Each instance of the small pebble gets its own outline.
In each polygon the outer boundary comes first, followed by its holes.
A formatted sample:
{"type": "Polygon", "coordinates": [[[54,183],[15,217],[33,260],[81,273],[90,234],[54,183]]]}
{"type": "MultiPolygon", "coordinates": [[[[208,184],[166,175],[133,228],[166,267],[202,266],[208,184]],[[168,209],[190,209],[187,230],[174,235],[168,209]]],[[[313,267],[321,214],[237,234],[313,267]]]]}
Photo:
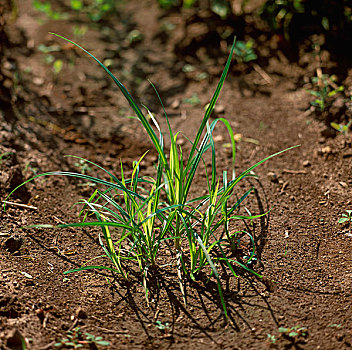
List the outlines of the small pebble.
{"type": "Polygon", "coordinates": [[[7,239],[4,243],[4,247],[8,252],[13,253],[19,251],[23,243],[23,239],[22,237],[12,236],[11,237],[7,239]]]}
{"type": "Polygon", "coordinates": [[[177,99],[172,102],[170,107],[173,109],[177,109],[180,105],[180,100],[177,99]]]}
{"type": "Polygon", "coordinates": [[[22,334],[16,329],[14,329],[10,334],[7,339],[7,346],[11,349],[21,349],[25,348],[22,346],[25,344],[25,340],[22,334]]]}
{"type": "Polygon", "coordinates": [[[215,105],[214,110],[215,114],[223,114],[225,111],[225,109],[223,105],[215,105]]]}
{"type": "Polygon", "coordinates": [[[318,149],[317,153],[321,156],[321,155],[328,154],[326,155],[332,154],[332,150],[330,146],[328,146],[318,149]]]}
{"type": "Polygon", "coordinates": [[[87,317],[88,317],[86,312],[80,307],[76,310],[76,317],[80,319],[87,319],[87,317]]]}
{"type": "Polygon", "coordinates": [[[44,79],[43,79],[39,77],[34,77],[36,78],[32,78],[34,79],[32,80],[35,85],[40,86],[44,84],[44,79]]]}
{"type": "Polygon", "coordinates": [[[267,175],[270,181],[274,183],[279,183],[279,181],[277,175],[273,172],[268,172],[267,175]]]}
{"type": "Polygon", "coordinates": [[[347,158],[352,157],[352,149],[348,149],[348,150],[344,152],[343,157],[343,158],[347,158]]]}
{"type": "Polygon", "coordinates": [[[213,137],[214,142],[220,142],[224,140],[224,137],[221,135],[217,135],[213,137]]]}

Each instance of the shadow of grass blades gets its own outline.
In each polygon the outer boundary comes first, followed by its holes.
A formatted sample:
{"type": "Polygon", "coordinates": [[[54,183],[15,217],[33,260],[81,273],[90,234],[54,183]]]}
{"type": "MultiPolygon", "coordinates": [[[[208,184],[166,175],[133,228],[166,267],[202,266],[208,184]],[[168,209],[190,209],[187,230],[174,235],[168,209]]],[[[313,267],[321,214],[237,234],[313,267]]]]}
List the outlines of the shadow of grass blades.
{"type": "MultiPolygon", "coordinates": [[[[227,318],[227,311],[220,280],[216,265],[220,262],[225,263],[231,273],[235,276],[234,263],[261,277],[246,265],[227,257],[223,247],[234,248],[238,232],[229,233],[229,221],[235,220],[255,219],[266,214],[242,216],[236,213],[240,205],[250,193],[251,189],[242,195],[232,206],[230,200],[235,191],[235,186],[244,178],[251,175],[253,170],[267,160],[295,147],[289,148],[269,156],[255,164],[236,177],[234,169],[236,153],[234,135],[229,122],[223,118],[216,119],[209,125],[209,119],[219,95],[229,69],[234,50],[235,40],[217,87],[204,115],[194,140],[190,141],[190,150],[186,157],[181,147],[177,145],[178,132],[174,134],[164,108],[170,139],[169,153],[164,148],[163,135],[157,122],[151,113],[147,111],[158,133],[156,133],[146,117],[127,90],[103,63],[79,45],[59,35],[54,34],[81,49],[96,61],[113,80],[127,100],[146,131],[158,154],[157,168],[155,178],[141,176],[139,166],[146,153],[133,164],[133,170],[130,178],[126,178],[121,164],[121,179],[95,163],[85,160],[90,164],[97,167],[108,175],[109,181],[86,174],[61,171],[49,172],[37,175],[20,186],[40,176],[56,175],[76,177],[99,185],[102,189],[96,189],[90,197],[81,201],[83,207],[80,214],[81,222],[58,225],[58,227],[74,227],[99,226],[102,232],[98,240],[106,256],[112,263],[112,267],[100,265],[87,265],[65,272],[69,273],[89,269],[105,269],[113,271],[128,280],[127,263],[136,263],[143,277],[143,285],[148,299],[147,277],[148,269],[155,267],[158,263],[160,249],[171,249],[171,253],[176,257],[176,266],[180,288],[185,304],[186,299],[183,287],[184,276],[194,279],[202,270],[207,271],[216,278],[220,298],[225,318],[227,318]],[[227,127],[232,146],[232,160],[231,179],[229,182],[227,171],[222,172],[222,182],[218,176],[213,131],[219,121],[227,127]],[[190,199],[191,186],[200,163],[204,164],[208,193],[203,196],[190,199]],[[207,151],[211,152],[211,174],[208,173],[203,156],[207,151]],[[166,240],[172,240],[174,245],[166,244],[166,240]],[[221,254],[214,255],[214,251],[221,254]]],[[[248,233],[253,247],[249,261],[254,255],[255,247],[253,238],[248,233]]],[[[55,227],[50,225],[37,225],[34,227],[55,227]]]]}

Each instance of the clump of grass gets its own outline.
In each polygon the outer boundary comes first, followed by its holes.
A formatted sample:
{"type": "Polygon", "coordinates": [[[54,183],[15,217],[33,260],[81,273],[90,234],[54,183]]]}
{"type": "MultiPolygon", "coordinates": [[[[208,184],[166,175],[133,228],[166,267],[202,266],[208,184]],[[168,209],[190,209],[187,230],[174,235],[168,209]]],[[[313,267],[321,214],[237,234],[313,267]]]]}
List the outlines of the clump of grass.
{"type": "MultiPolygon", "coordinates": [[[[149,109],[145,115],[127,90],[103,63],[79,45],[59,35],[55,35],[75,45],[95,60],[113,80],[129,103],[148,135],[158,155],[155,177],[141,176],[139,166],[146,153],[133,164],[132,174],[127,177],[122,166],[120,178],[95,163],[76,157],[79,161],[102,170],[111,180],[91,176],[82,171],[77,173],[73,172],[56,171],[37,175],[28,182],[40,176],[57,175],[79,178],[98,185],[90,198],[82,200],[83,207],[80,214],[81,222],[58,225],[62,228],[72,227],[99,226],[102,232],[99,238],[103,251],[112,265],[87,265],[65,272],[67,273],[91,269],[106,269],[116,272],[125,279],[129,279],[127,266],[132,263],[137,265],[143,278],[143,285],[148,296],[147,276],[149,270],[157,267],[161,247],[169,249],[174,256],[181,291],[186,304],[183,288],[184,277],[194,279],[203,271],[215,277],[224,314],[227,319],[227,311],[217,268],[218,263],[225,264],[232,275],[236,276],[234,265],[238,265],[247,270],[254,273],[247,264],[228,258],[226,251],[236,249],[239,238],[243,232],[230,233],[229,224],[232,220],[252,220],[266,214],[252,215],[240,215],[238,211],[240,204],[245,200],[252,190],[245,191],[234,203],[232,199],[237,184],[246,177],[251,175],[253,170],[267,160],[285,151],[281,151],[258,162],[237,176],[234,170],[236,152],[234,134],[228,121],[223,118],[214,119],[209,125],[209,118],[213,111],[228,72],[235,47],[234,43],[223,72],[213,96],[206,110],[194,140],[190,141],[190,149],[187,155],[177,143],[180,132],[174,133],[164,108],[170,142],[169,152],[165,149],[163,133],[149,109]],[[229,179],[227,170],[218,176],[216,156],[213,133],[218,122],[225,124],[228,131],[232,148],[232,166],[229,179]],[[205,167],[207,193],[198,197],[191,197],[195,175],[201,164],[205,167]],[[211,153],[211,171],[206,165],[204,158],[206,151],[211,153]],[[154,125],[155,131],[150,123],[150,119],[154,125]],[[174,244],[165,244],[168,240],[174,244]]],[[[247,258],[248,263],[255,255],[254,238],[248,233],[244,232],[252,242],[252,251],[247,258]]],[[[48,224],[40,227],[53,227],[48,224]]]]}

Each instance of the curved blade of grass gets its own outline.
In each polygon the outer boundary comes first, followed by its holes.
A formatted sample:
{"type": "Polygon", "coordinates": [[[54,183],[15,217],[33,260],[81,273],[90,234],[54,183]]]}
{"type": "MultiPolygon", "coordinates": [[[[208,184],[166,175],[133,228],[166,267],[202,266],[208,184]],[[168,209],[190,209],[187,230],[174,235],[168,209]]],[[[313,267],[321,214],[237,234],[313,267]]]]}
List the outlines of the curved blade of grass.
{"type": "Polygon", "coordinates": [[[99,269],[108,270],[119,274],[121,273],[117,270],[109,267],[98,265],[94,266],[83,266],[79,268],[74,269],[63,272],[63,274],[67,274],[80,271],[94,269],[99,269]]]}
{"type": "MultiPolygon", "coordinates": [[[[133,196],[143,200],[145,199],[144,197],[128,189],[119,181],[118,185],[105,180],[100,179],[84,174],[70,172],[62,171],[55,171],[53,172],[48,172],[40,174],[37,175],[25,181],[10,192],[10,194],[6,197],[5,201],[17,190],[29,182],[32,181],[37,178],[44,176],[66,176],[80,178],[99,184],[116,189],[120,190],[133,196]]],[[[5,202],[3,207],[5,211],[6,206],[5,202]]]]}
{"type": "Polygon", "coordinates": [[[191,150],[189,156],[188,161],[191,161],[195,152],[202,134],[208,120],[214,108],[227,75],[231,62],[233,54],[235,48],[236,38],[234,38],[233,44],[225,66],[216,89],[206,111],[203,119],[197,134],[191,150]]]}
{"type": "Polygon", "coordinates": [[[97,222],[93,221],[95,222],[82,222],[65,224],[53,225],[49,224],[45,224],[33,225],[25,226],[25,228],[58,228],[79,227],[87,227],[96,226],[100,227],[105,226],[117,227],[129,230],[131,229],[131,226],[124,224],[109,221],[105,222],[97,222]]]}
{"type": "Polygon", "coordinates": [[[64,157],[74,158],[77,159],[82,160],[102,170],[108,174],[112,179],[118,183],[119,181],[119,179],[110,172],[101,166],[91,161],[81,157],[73,155],[65,155],[64,157]]]}
{"type": "MultiPolygon", "coordinates": [[[[228,131],[229,134],[232,147],[232,180],[234,180],[236,176],[235,175],[235,168],[236,150],[236,145],[232,128],[229,122],[224,118],[218,118],[217,120],[222,122],[226,127],[228,131]]],[[[213,121],[214,125],[215,128],[215,121],[213,121]]]]}
{"type": "MultiPolygon", "coordinates": [[[[204,245],[202,240],[197,233],[193,230],[192,229],[192,233],[194,237],[197,241],[202,250],[217,281],[218,290],[220,298],[224,313],[226,320],[228,316],[226,305],[223,294],[221,284],[220,278],[216,268],[205,246],[204,245]]],[[[184,218],[181,215],[181,220],[183,221],[186,228],[188,227],[188,226],[184,218]]]]}
{"type": "Polygon", "coordinates": [[[125,210],[115,201],[110,197],[104,193],[100,193],[101,197],[106,200],[107,204],[110,204],[120,212],[122,216],[119,216],[116,212],[109,208],[105,206],[100,206],[109,212],[117,219],[122,222],[130,222],[133,220],[125,210]]]}
{"type": "Polygon", "coordinates": [[[270,159],[283,153],[298,147],[301,145],[297,145],[288,148],[284,150],[280,151],[265,158],[250,167],[239,175],[236,179],[231,181],[228,185],[227,189],[223,192],[221,197],[218,203],[222,203],[226,196],[230,195],[229,194],[237,183],[245,177],[254,169],[266,161],[270,159]]]}

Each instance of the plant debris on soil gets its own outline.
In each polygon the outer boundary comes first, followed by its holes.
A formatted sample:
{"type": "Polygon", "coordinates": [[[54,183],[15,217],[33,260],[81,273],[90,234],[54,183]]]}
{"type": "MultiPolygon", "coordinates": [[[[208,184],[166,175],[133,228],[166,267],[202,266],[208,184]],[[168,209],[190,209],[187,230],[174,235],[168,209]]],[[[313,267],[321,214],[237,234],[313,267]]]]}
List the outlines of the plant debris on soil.
{"type": "MultiPolygon", "coordinates": [[[[51,16],[34,7],[32,0],[4,1],[0,5],[0,199],[8,202],[0,217],[0,349],[96,348],[103,349],[187,349],[193,346],[210,349],[346,349],[352,347],[352,224],[349,220],[339,221],[352,207],[352,130],[330,126],[346,125],[352,117],[351,102],[344,101],[352,95],[352,69],[349,58],[335,55],[327,48],[309,50],[310,38],[295,44],[293,57],[287,42],[266,28],[254,13],[261,1],[249,2],[254,9],[219,24],[219,17],[206,10],[163,8],[154,0],[119,2],[114,16],[95,20],[83,13],[72,14],[69,0],[52,1],[51,16]],[[232,27],[238,40],[245,43],[253,38],[255,54],[249,61],[234,59],[213,116],[224,116],[233,128],[237,142],[236,174],[268,156],[293,145],[301,145],[266,162],[254,170],[258,178],[249,178],[242,184],[255,187],[246,207],[253,214],[270,213],[247,224],[255,242],[256,260],[250,268],[264,276],[260,278],[243,270],[236,279],[219,270],[229,318],[225,319],[215,279],[205,278],[185,282],[186,306],[179,288],[178,276],[167,266],[171,258],[166,251],[157,269],[151,273],[148,298],[138,273],[130,284],[111,273],[95,270],[63,274],[102,254],[98,230],[94,228],[67,228],[37,229],[29,226],[43,224],[55,225],[76,222],[81,208],[74,204],[92,194],[92,185],[76,179],[61,177],[40,177],[22,186],[8,199],[8,194],[20,184],[38,174],[48,171],[85,171],[95,175],[96,170],[65,155],[81,156],[120,175],[121,161],[126,171],[132,171],[134,161],[150,150],[139,166],[144,175],[154,174],[157,156],[139,121],[132,118],[132,111],[118,90],[90,58],[74,47],[48,33],[53,32],[74,40],[98,57],[126,86],[137,101],[150,109],[164,131],[168,128],[159,100],[148,79],[156,85],[174,130],[180,131],[178,142],[187,150],[187,138],[194,138],[227,58],[229,44],[218,33],[232,27]],[[342,85],[344,89],[326,97],[326,108],[319,111],[307,90],[322,92],[323,73],[327,75],[325,88],[330,92],[342,85]],[[53,13],[70,14],[55,19],[53,13]],[[313,76],[321,82],[314,85],[313,76]]],[[[223,171],[232,167],[226,129],[220,126],[214,133],[218,161],[223,171]]],[[[194,191],[203,194],[204,179],[199,173],[194,191]]]]}

